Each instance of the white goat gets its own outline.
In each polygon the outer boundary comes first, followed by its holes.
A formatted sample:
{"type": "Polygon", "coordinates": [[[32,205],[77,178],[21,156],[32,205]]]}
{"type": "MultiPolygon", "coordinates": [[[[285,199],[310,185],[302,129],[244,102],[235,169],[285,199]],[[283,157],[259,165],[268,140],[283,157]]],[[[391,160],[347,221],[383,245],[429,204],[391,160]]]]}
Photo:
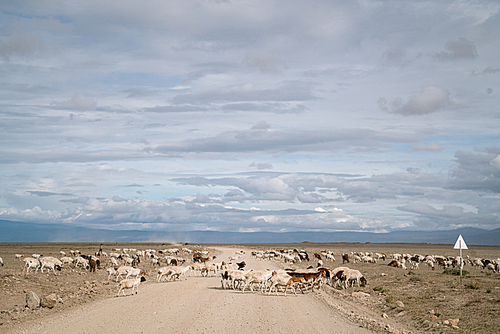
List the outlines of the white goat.
{"type": "Polygon", "coordinates": [[[29,272],[30,268],[35,268],[35,271],[37,271],[39,266],[40,266],[40,262],[36,259],[31,257],[28,257],[23,259],[24,263],[25,261],[25,266],[27,269],[27,273],[29,272]]]}
{"type": "Polygon", "coordinates": [[[245,285],[243,287],[242,292],[244,292],[246,287],[249,286],[251,291],[254,292],[253,288],[253,284],[256,283],[260,284],[261,288],[261,292],[263,292],[266,286],[267,281],[271,277],[272,273],[271,271],[261,270],[257,270],[255,271],[251,271],[249,272],[245,275],[246,279],[245,285]]]}
{"type": "Polygon", "coordinates": [[[120,292],[123,292],[124,297],[125,295],[125,289],[131,289],[132,295],[133,293],[135,288],[136,290],[136,295],[138,292],[138,287],[140,283],[146,281],[146,279],[142,276],[141,278],[131,279],[125,279],[121,281],[120,282],[118,286],[118,291],[117,296],[119,296],[120,292]]]}
{"type": "Polygon", "coordinates": [[[342,281],[344,281],[345,287],[346,290],[347,289],[350,282],[352,287],[353,286],[355,280],[357,283],[358,287],[360,287],[360,282],[363,286],[366,285],[366,280],[362,274],[357,270],[351,269],[344,270],[344,271],[342,275],[342,281]]]}
{"type": "Polygon", "coordinates": [[[89,268],[89,262],[88,260],[83,258],[79,256],[73,260],[73,262],[75,265],[76,268],[79,265],[86,269],[89,268]]]}
{"type": "Polygon", "coordinates": [[[180,276],[184,276],[184,277],[187,281],[186,273],[187,271],[192,269],[190,265],[183,267],[177,266],[173,266],[171,267],[172,271],[170,274],[169,279],[170,280],[174,278],[174,276],[175,276],[180,279],[180,276]]]}
{"type": "Polygon", "coordinates": [[[110,267],[111,268],[107,268],[106,271],[108,274],[108,279],[109,281],[112,275],[113,277],[116,273],[116,270],[114,268],[110,267]]]}
{"type": "Polygon", "coordinates": [[[138,278],[140,274],[141,275],[146,275],[146,272],[143,270],[139,268],[132,268],[127,270],[127,274],[125,278],[126,279],[127,279],[131,276],[135,276],[135,278],[138,278]]]}
{"type": "Polygon", "coordinates": [[[157,281],[160,282],[163,276],[167,276],[167,277],[173,272],[172,268],[174,267],[165,266],[167,267],[162,267],[158,268],[157,273],[157,281]]]}
{"type": "Polygon", "coordinates": [[[274,287],[275,289],[276,287],[276,294],[278,297],[278,286],[285,287],[285,297],[286,295],[286,288],[288,283],[291,278],[292,277],[285,272],[283,272],[273,271],[270,280],[271,285],[269,291],[268,295],[270,295],[274,287]]]}
{"type": "Polygon", "coordinates": [[[134,269],[133,267],[129,266],[120,266],[116,271],[116,275],[115,279],[117,282],[121,275],[127,275],[129,271],[129,270],[134,269]]]}
{"type": "Polygon", "coordinates": [[[50,272],[50,269],[52,269],[54,274],[55,274],[55,269],[61,270],[61,268],[63,264],[60,260],[54,257],[41,257],[40,256],[39,261],[41,265],[41,271],[43,274],[43,268],[47,268],[47,272],[50,272]]]}

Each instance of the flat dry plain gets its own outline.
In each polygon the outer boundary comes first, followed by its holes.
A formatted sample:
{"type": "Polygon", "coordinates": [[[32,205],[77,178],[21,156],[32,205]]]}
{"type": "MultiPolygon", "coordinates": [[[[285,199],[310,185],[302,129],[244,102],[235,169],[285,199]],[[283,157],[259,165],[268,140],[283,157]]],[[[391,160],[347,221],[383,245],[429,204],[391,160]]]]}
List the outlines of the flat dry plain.
{"type": "MultiPolygon", "coordinates": [[[[185,333],[387,333],[500,333],[500,275],[469,266],[463,267],[466,272],[461,285],[458,276],[447,274],[439,266],[434,270],[421,263],[419,269],[410,270],[388,267],[389,260],[376,263],[351,263],[346,265],[363,273],[368,282],[368,286],[340,289],[325,285],[318,291],[276,296],[221,289],[220,277],[187,276],[187,280],[157,283],[155,270],[150,262],[143,260],[139,266],[148,271],[147,281],[141,284],[137,295],[116,298],[117,282],[107,280],[108,258],[101,257],[102,264],[96,273],[66,265],[56,275],[37,272],[26,273],[23,261],[15,260],[14,253],[29,256],[34,253],[59,257],[59,251],[80,250],[84,255],[98,251],[100,243],[2,243],[0,247],[0,254],[5,264],[0,270],[0,333],[164,333],[181,331],[185,333]],[[27,291],[33,291],[40,297],[55,293],[59,301],[54,308],[40,308],[33,310],[25,307],[27,291]]],[[[113,248],[157,249],[161,250],[175,247],[209,251],[215,262],[225,261],[237,251],[243,250],[246,254],[237,261],[245,260],[248,269],[269,269],[288,268],[301,269],[317,265],[312,254],[324,251],[333,251],[336,262],[323,259],[324,266],[331,269],[342,266],[341,254],[355,252],[403,253],[427,255],[457,256],[459,252],[450,245],[345,243],[323,244],[310,243],[292,244],[252,244],[238,245],[202,244],[174,245],[166,243],[102,243],[103,250],[109,254],[113,248]],[[307,251],[311,260],[293,264],[276,261],[257,260],[250,255],[252,250],[300,249],[307,251]]],[[[486,246],[470,246],[463,254],[475,258],[496,259],[500,257],[500,247],[486,246]]],[[[190,254],[180,252],[179,257],[192,261],[190,254]]]]}

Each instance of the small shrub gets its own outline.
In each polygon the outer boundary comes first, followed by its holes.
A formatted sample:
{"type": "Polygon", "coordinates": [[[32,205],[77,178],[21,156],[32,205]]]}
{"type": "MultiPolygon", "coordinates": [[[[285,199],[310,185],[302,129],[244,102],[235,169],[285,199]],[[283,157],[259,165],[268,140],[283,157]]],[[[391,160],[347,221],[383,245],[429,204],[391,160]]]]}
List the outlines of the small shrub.
{"type": "Polygon", "coordinates": [[[464,287],[465,289],[469,289],[478,290],[480,289],[479,285],[476,283],[468,283],[470,284],[466,284],[464,287]]]}
{"type": "Polygon", "coordinates": [[[411,271],[410,272],[409,270],[408,275],[417,275],[415,272],[411,271]]]}
{"type": "Polygon", "coordinates": [[[491,289],[487,289],[486,291],[487,293],[491,293],[491,289]]]}
{"type": "Polygon", "coordinates": [[[373,290],[381,293],[385,293],[389,291],[383,288],[384,287],[377,286],[373,288],[373,290]]]}
{"type": "Polygon", "coordinates": [[[392,296],[386,296],[386,303],[389,304],[393,302],[394,300],[392,296]]]}
{"type": "MultiPolygon", "coordinates": [[[[443,273],[449,275],[460,275],[460,270],[458,269],[446,268],[443,273]]],[[[469,272],[465,270],[462,270],[462,276],[464,276],[468,274],[469,272]]]]}
{"type": "Polygon", "coordinates": [[[410,277],[409,281],[412,282],[417,282],[421,281],[421,278],[416,276],[412,276],[414,277],[410,277]]]}

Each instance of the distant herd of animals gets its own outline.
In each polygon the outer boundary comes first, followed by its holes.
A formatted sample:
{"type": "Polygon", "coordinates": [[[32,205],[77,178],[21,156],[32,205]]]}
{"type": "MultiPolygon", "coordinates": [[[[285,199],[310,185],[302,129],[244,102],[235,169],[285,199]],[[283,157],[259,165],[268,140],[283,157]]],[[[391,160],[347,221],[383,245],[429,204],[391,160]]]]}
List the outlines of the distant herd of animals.
{"type": "MultiPolygon", "coordinates": [[[[127,289],[136,294],[140,283],[146,281],[145,276],[151,273],[156,273],[156,282],[160,282],[180,280],[192,275],[206,277],[220,276],[222,289],[256,290],[270,294],[275,291],[277,295],[280,288],[285,296],[289,288],[297,295],[297,289],[303,293],[308,289],[320,288],[325,283],[333,287],[346,289],[355,285],[362,286],[367,284],[366,277],[358,270],[352,269],[344,265],[358,262],[369,263],[378,263],[389,260],[388,266],[404,269],[417,270],[421,264],[433,269],[437,267],[447,268],[467,265],[488,270],[494,273],[500,273],[500,258],[494,259],[449,257],[437,255],[402,254],[390,254],[366,252],[355,252],[339,254],[342,260],[342,266],[331,269],[324,262],[336,263],[334,253],[326,250],[313,254],[312,261],[306,250],[291,249],[251,251],[251,256],[257,260],[271,260],[280,261],[284,264],[316,261],[315,265],[301,271],[289,268],[274,270],[256,270],[246,268],[246,261],[240,261],[245,252],[241,250],[228,257],[227,261],[216,262],[217,257],[204,250],[196,250],[188,248],[169,248],[161,250],[149,249],[140,250],[133,248],[113,248],[109,253],[104,252],[101,246],[94,254],[83,254],[78,250],[69,250],[70,256],[61,250],[59,257],[34,254],[27,256],[15,253],[14,258],[24,262],[25,273],[51,271],[55,274],[65,267],[78,268],[95,272],[105,263],[108,280],[112,279],[118,282],[118,296],[121,292],[124,296],[127,289]],[[149,263],[150,273],[141,264],[149,263]]],[[[0,256],[0,267],[5,264],[0,256]]]]}

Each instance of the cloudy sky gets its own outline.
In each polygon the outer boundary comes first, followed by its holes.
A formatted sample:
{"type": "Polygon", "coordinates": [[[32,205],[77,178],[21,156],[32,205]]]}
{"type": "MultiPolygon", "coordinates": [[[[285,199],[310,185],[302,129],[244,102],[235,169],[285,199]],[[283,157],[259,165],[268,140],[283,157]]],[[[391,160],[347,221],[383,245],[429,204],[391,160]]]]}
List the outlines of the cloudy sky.
{"type": "Polygon", "coordinates": [[[17,1],[1,2],[0,8],[0,219],[112,229],[134,229],[172,231],[208,230],[223,231],[372,231],[452,229],[467,226],[491,229],[500,228],[500,6],[499,1],[258,1],[220,0],[135,2],[131,1],[17,1]]]}

